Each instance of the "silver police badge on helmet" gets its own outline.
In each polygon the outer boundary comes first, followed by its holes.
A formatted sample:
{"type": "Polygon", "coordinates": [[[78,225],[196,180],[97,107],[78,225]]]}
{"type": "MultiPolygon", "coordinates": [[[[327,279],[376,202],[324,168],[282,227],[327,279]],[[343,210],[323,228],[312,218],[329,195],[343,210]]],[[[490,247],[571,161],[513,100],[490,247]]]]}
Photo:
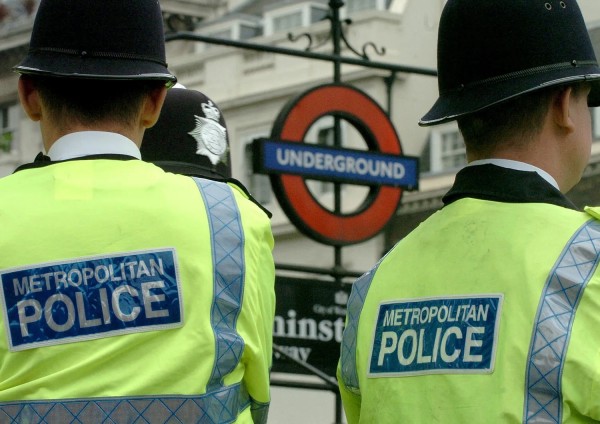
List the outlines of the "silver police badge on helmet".
{"type": "Polygon", "coordinates": [[[220,112],[211,101],[202,104],[202,109],[206,117],[201,117],[195,114],[196,127],[188,133],[197,141],[197,154],[208,157],[212,164],[215,165],[220,162],[227,149],[226,134],[227,129],[219,123],[220,116],[220,112]]]}

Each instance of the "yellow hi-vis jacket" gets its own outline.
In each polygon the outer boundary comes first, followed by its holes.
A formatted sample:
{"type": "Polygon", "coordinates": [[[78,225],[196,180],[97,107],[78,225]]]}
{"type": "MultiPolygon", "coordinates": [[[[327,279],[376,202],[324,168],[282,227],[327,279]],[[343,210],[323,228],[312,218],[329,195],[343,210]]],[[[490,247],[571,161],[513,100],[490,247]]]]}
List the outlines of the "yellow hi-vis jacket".
{"type": "Polygon", "coordinates": [[[505,203],[464,197],[437,212],[399,243],[371,270],[355,282],[348,306],[347,325],[343,337],[338,375],[346,415],[349,423],[379,424],[396,423],[426,424],[503,423],[588,423],[600,420],[600,277],[597,266],[600,259],[600,209],[587,208],[585,213],[545,203],[505,203]]]}
{"type": "Polygon", "coordinates": [[[265,423],[269,402],[269,370],[271,366],[274,289],[273,241],[268,216],[239,189],[223,183],[165,173],[156,166],[137,160],[114,160],[86,158],[25,169],[0,180],[0,272],[2,313],[0,327],[0,422],[33,423],[165,422],[204,423],[265,423]]]}

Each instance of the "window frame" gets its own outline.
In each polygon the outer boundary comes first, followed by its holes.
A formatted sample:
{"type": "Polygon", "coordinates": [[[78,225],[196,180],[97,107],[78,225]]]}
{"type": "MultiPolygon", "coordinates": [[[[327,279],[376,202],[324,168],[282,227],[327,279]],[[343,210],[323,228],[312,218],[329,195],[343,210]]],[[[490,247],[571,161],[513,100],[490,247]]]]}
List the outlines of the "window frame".
{"type": "Polygon", "coordinates": [[[19,149],[19,130],[21,111],[19,104],[15,102],[0,103],[0,163],[8,163],[13,162],[18,159],[19,149]],[[5,134],[11,134],[11,140],[6,142],[10,150],[7,151],[3,149],[5,134]]]}
{"type": "Polygon", "coordinates": [[[241,144],[243,147],[243,170],[244,180],[242,181],[255,199],[261,204],[266,206],[273,202],[274,197],[269,176],[264,174],[255,173],[253,169],[253,155],[254,153],[252,147],[254,140],[261,138],[269,138],[269,130],[259,131],[247,134],[241,138],[241,144]]]}
{"type": "Polygon", "coordinates": [[[356,2],[357,3],[365,0],[346,0],[344,9],[346,14],[349,15],[369,10],[385,10],[389,7],[390,1],[388,0],[368,0],[376,4],[370,5],[366,7],[354,8],[356,2]]]}
{"type": "Polygon", "coordinates": [[[600,141],[600,107],[593,107],[592,109],[591,107],[592,118],[593,126],[592,124],[592,129],[593,141],[595,142],[600,141]]]}
{"type": "Polygon", "coordinates": [[[263,16],[264,20],[264,34],[268,36],[280,33],[289,32],[299,28],[307,27],[313,24],[313,9],[319,9],[325,13],[329,10],[327,5],[320,3],[308,1],[294,4],[289,4],[277,7],[277,5],[269,10],[265,11],[263,16]],[[301,22],[299,26],[296,26],[287,28],[275,29],[275,20],[299,13],[301,14],[301,22]]]}
{"type": "Polygon", "coordinates": [[[440,126],[431,130],[430,137],[430,149],[429,153],[430,165],[428,174],[437,174],[453,172],[463,167],[467,164],[466,155],[466,150],[462,136],[454,121],[452,123],[440,126]],[[453,144],[458,141],[462,147],[455,147],[445,150],[444,147],[449,136],[454,137],[453,144]],[[448,166],[446,162],[452,158],[456,159],[458,156],[462,156],[459,165],[448,166]]]}

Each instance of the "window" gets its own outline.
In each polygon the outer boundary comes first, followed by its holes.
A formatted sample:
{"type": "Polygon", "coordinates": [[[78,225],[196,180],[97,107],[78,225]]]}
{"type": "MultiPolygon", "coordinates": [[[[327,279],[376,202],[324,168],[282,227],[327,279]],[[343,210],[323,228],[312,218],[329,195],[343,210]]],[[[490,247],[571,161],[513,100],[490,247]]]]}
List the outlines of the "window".
{"type": "Polygon", "coordinates": [[[0,157],[10,155],[16,152],[17,145],[16,138],[16,132],[19,116],[19,109],[17,105],[13,103],[13,104],[0,105],[0,157]]]}
{"type": "Polygon", "coordinates": [[[600,141],[600,107],[595,107],[591,109],[591,110],[593,122],[593,135],[594,141],[600,141]]]}
{"type": "Polygon", "coordinates": [[[346,3],[347,10],[345,11],[349,14],[365,10],[385,10],[389,4],[389,0],[347,0],[346,3]]]}
{"type": "Polygon", "coordinates": [[[273,32],[283,32],[291,30],[296,28],[302,26],[302,14],[301,10],[296,12],[280,16],[273,18],[273,32]]]}
{"type": "MultiPolygon", "coordinates": [[[[246,40],[261,35],[262,31],[261,23],[258,18],[250,17],[243,17],[232,19],[225,21],[209,22],[206,24],[198,27],[198,33],[213,38],[229,40],[246,40]]],[[[211,47],[211,43],[201,43],[200,47],[196,47],[196,51],[200,52],[211,47]]]]}
{"type": "Polygon", "coordinates": [[[265,23],[265,34],[270,35],[277,33],[284,33],[300,27],[307,27],[314,23],[321,21],[328,14],[328,9],[325,4],[314,2],[301,2],[292,4],[284,4],[274,3],[270,10],[265,11],[264,15],[265,23]]]}
{"type": "Polygon", "coordinates": [[[235,39],[246,40],[258,36],[262,34],[262,27],[257,23],[250,23],[240,22],[238,26],[236,27],[238,30],[237,38],[235,39]]]}
{"type": "Polygon", "coordinates": [[[462,137],[454,122],[432,130],[429,145],[425,150],[422,162],[422,171],[426,172],[435,173],[454,171],[462,167],[467,163],[466,158],[466,151],[462,137]]]}
{"type": "Polygon", "coordinates": [[[228,40],[232,39],[232,32],[230,28],[219,31],[217,31],[207,34],[207,35],[214,38],[224,39],[228,40]]]}
{"type": "Polygon", "coordinates": [[[466,158],[464,142],[458,131],[454,131],[452,132],[442,133],[441,138],[441,153],[442,169],[456,169],[466,164],[466,158]]]}

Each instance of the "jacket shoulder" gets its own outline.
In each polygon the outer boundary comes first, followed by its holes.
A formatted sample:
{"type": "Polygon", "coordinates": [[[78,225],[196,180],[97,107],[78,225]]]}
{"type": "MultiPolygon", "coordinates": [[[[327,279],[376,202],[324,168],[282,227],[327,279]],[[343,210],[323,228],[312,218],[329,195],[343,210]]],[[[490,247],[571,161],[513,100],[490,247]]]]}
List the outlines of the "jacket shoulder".
{"type": "Polygon", "coordinates": [[[600,206],[587,206],[584,208],[584,212],[588,215],[595,219],[596,221],[600,221],[600,206]]]}

